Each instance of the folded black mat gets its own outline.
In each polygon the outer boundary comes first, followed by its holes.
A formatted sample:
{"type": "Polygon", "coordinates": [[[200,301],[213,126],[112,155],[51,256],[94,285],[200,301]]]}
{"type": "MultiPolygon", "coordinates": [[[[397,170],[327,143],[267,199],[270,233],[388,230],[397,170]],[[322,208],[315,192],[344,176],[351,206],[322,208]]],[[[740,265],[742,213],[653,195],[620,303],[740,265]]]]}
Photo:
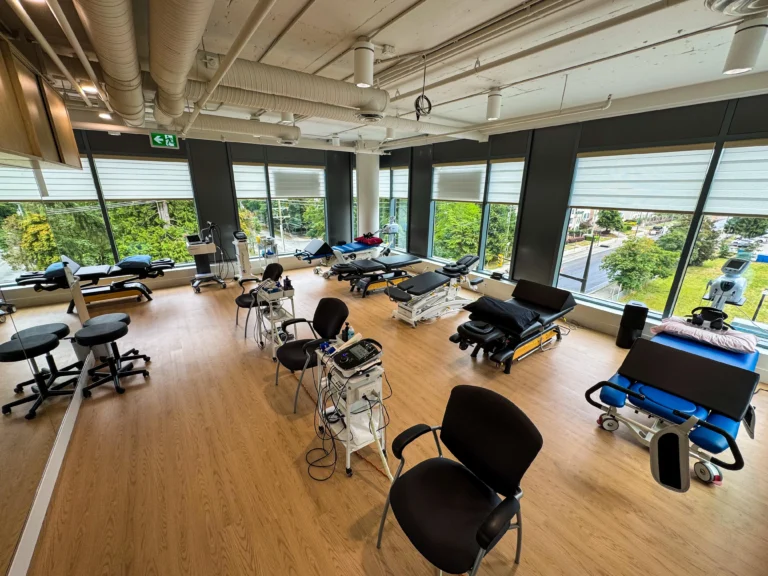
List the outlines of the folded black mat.
{"type": "Polygon", "coordinates": [[[472,313],[472,319],[481,320],[505,329],[520,333],[539,320],[539,313],[524,306],[514,301],[502,301],[488,296],[484,296],[465,306],[464,309],[472,313]]]}

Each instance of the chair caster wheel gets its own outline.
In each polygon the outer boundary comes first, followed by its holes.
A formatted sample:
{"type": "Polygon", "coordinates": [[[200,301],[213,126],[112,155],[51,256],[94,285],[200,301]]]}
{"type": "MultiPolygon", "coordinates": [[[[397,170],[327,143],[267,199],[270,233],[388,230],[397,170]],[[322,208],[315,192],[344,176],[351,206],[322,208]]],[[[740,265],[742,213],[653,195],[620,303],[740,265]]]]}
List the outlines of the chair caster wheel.
{"type": "Polygon", "coordinates": [[[89,390],[84,389],[82,392],[83,398],[89,398],[92,396],[92,392],[89,390]]]}
{"type": "Polygon", "coordinates": [[[200,288],[194,288],[194,292],[198,294],[201,292],[200,288]]]}
{"type": "Polygon", "coordinates": [[[141,302],[141,297],[137,297],[136,300],[136,302],[141,302]]]}
{"type": "Polygon", "coordinates": [[[19,394],[23,392],[23,387],[19,386],[18,386],[14,388],[14,393],[19,394]]]}
{"type": "Polygon", "coordinates": [[[222,285],[222,289],[226,289],[227,287],[226,283],[223,283],[222,285]]]}
{"type": "Polygon", "coordinates": [[[121,387],[115,389],[118,394],[123,394],[125,393],[125,389],[121,387]]]}
{"type": "Polygon", "coordinates": [[[36,417],[36,413],[34,412],[29,412],[23,417],[28,420],[32,420],[36,417]]]}
{"type": "Polygon", "coordinates": [[[149,378],[150,375],[148,371],[144,371],[142,374],[144,378],[145,379],[149,378]]]}
{"type": "Polygon", "coordinates": [[[613,432],[617,430],[619,426],[618,420],[612,416],[605,415],[601,415],[597,421],[600,427],[604,430],[611,432],[613,432]]]}
{"type": "Polygon", "coordinates": [[[147,355],[144,359],[145,362],[151,362],[151,358],[148,356],[147,355]]]}
{"type": "Polygon", "coordinates": [[[352,469],[347,467],[346,472],[347,477],[352,477],[353,473],[352,469]]]}
{"type": "Polygon", "coordinates": [[[722,474],[718,467],[709,462],[703,461],[699,461],[694,464],[694,471],[698,479],[707,484],[713,483],[719,486],[722,482],[722,474]]]}
{"type": "Polygon", "coordinates": [[[3,415],[7,415],[11,414],[11,408],[9,407],[3,407],[2,410],[3,415]]]}
{"type": "Polygon", "coordinates": [[[322,426],[318,426],[318,430],[320,434],[324,434],[325,428],[324,430],[324,426],[320,425],[322,426]]]}

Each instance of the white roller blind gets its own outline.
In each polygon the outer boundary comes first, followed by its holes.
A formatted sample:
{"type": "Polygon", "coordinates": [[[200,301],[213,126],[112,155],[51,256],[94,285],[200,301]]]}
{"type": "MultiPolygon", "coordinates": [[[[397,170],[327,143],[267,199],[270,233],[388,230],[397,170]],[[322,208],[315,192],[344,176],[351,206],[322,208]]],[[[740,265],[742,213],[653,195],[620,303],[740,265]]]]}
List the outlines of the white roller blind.
{"type": "Polygon", "coordinates": [[[267,184],[264,165],[233,164],[233,170],[235,183],[236,195],[238,199],[246,199],[267,198],[267,184]]]}
{"type": "Polygon", "coordinates": [[[324,169],[320,168],[290,167],[269,166],[270,190],[272,198],[291,198],[312,197],[317,198],[325,196],[325,176],[324,169]]]}
{"type": "Polygon", "coordinates": [[[0,166],[0,201],[40,201],[40,194],[33,170],[29,169],[17,168],[0,166]]]}
{"type": "Polygon", "coordinates": [[[353,198],[357,198],[357,186],[356,169],[353,169],[352,178],[352,190],[353,198]]]}
{"type": "Polygon", "coordinates": [[[485,164],[434,166],[433,185],[433,199],[447,201],[464,201],[483,202],[486,168],[485,164]]]}
{"type": "Polygon", "coordinates": [[[187,161],[151,160],[96,158],[95,163],[100,184],[105,200],[192,199],[193,193],[187,161]]]}
{"type": "Polygon", "coordinates": [[[631,210],[693,212],[697,203],[712,154],[712,150],[688,150],[578,158],[570,203],[571,207],[631,210]]]}
{"type": "Polygon", "coordinates": [[[723,150],[705,206],[705,213],[751,216],[768,216],[768,146],[727,148],[723,150]]]}
{"type": "Polygon", "coordinates": [[[393,192],[392,194],[393,198],[402,198],[407,199],[409,186],[408,183],[408,168],[393,168],[393,192]]]}
{"type": "Polygon", "coordinates": [[[48,196],[43,196],[43,200],[48,201],[97,201],[98,197],[89,163],[86,157],[81,158],[82,170],[42,170],[42,174],[48,196]]]}
{"type": "Polygon", "coordinates": [[[387,199],[391,197],[390,182],[390,168],[380,169],[379,174],[379,199],[385,198],[387,199]]]}
{"type": "Polygon", "coordinates": [[[515,204],[519,203],[524,166],[524,161],[512,161],[510,162],[499,162],[491,164],[490,173],[488,202],[495,203],[506,203],[515,204]]]}

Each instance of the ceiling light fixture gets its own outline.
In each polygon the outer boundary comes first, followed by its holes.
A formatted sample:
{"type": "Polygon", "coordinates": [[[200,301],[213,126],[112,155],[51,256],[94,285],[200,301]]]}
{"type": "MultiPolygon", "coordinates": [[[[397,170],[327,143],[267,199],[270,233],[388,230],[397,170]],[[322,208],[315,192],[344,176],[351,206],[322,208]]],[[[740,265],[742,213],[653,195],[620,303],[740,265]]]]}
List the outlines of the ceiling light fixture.
{"type": "Polygon", "coordinates": [[[387,126],[386,131],[385,141],[389,141],[394,140],[395,136],[395,132],[394,128],[388,127],[387,126]]]}
{"type": "Polygon", "coordinates": [[[361,36],[353,46],[354,52],[354,81],[356,85],[361,88],[370,88],[373,84],[374,60],[374,46],[367,37],[361,36]]]}
{"type": "Polygon", "coordinates": [[[768,30],[768,17],[746,18],[736,29],[723,71],[727,75],[735,75],[751,71],[755,66],[768,30]]]}
{"type": "Polygon", "coordinates": [[[289,112],[281,112],[281,118],[279,122],[279,124],[288,125],[290,125],[294,123],[294,114],[289,112]]]}
{"type": "Polygon", "coordinates": [[[81,86],[84,92],[91,94],[97,94],[98,90],[94,85],[90,84],[83,84],[81,86]]]}
{"type": "Polygon", "coordinates": [[[488,121],[494,121],[500,119],[501,103],[502,98],[500,89],[494,88],[489,92],[487,102],[487,114],[486,116],[488,121]]]}
{"type": "Polygon", "coordinates": [[[106,112],[101,112],[103,113],[99,113],[99,117],[106,120],[111,120],[112,118],[111,114],[106,112]]]}
{"type": "Polygon", "coordinates": [[[331,140],[333,146],[340,146],[340,138],[338,134],[333,134],[331,140]]]}

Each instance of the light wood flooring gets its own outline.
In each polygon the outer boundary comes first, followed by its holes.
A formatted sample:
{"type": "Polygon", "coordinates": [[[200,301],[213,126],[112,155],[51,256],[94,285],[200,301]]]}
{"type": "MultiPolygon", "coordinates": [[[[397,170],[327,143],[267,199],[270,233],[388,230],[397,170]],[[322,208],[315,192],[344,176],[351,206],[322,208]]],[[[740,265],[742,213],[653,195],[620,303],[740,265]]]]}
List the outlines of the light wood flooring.
{"type": "MultiPolygon", "coordinates": [[[[127,310],[134,320],[120,346],[136,346],[152,356],[150,380],[134,377],[121,397],[105,386],[84,402],[30,571],[34,576],[157,575],[427,575],[435,572],[409,543],[390,514],[381,551],[375,548],[375,536],[388,485],[372,449],[353,459],[354,477],[346,478],[342,465],[327,483],[309,479],[304,454],[319,443],[313,431],[313,400],[302,391],[297,416],[291,412],[296,378],[285,371],[278,387],[274,386],[274,363],[234,322],[236,288],[209,288],[197,296],[188,286],[158,291],[154,303],[129,303],[93,308],[92,313],[127,310]]],[[[439,424],[451,387],[464,382],[490,388],[510,398],[536,423],[544,437],[544,448],[523,480],[526,522],[521,565],[513,569],[515,538],[507,536],[486,559],[479,574],[491,576],[669,574],[765,575],[768,571],[768,432],[764,418],[759,418],[756,441],[739,437],[747,468],[727,475],[721,488],[694,481],[687,495],[670,492],[653,483],[647,451],[624,429],[612,434],[596,428],[597,411],[584,401],[584,389],[614,373],[624,354],[608,336],[576,328],[556,349],[527,358],[506,375],[485,360],[474,361],[447,339],[466,312],[414,329],[389,318],[394,305],[381,293],[362,300],[348,293],[346,285],[302,270],[290,273],[296,288],[298,314],[310,317],[319,298],[334,295],[348,303],[353,328],[384,344],[384,365],[395,392],[388,405],[392,419],[388,439],[416,422],[439,424]]],[[[406,451],[411,465],[434,454],[434,444],[422,438],[406,451]]],[[[768,413],[768,392],[755,397],[759,414],[768,413]]]]}

